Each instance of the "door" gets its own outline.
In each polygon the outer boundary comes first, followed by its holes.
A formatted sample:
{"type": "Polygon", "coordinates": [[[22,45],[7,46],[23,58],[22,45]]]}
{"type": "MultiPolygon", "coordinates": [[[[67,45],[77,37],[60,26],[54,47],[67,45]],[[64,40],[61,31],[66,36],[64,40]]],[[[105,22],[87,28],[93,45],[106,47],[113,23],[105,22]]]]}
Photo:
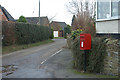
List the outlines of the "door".
{"type": "Polygon", "coordinates": [[[54,31],[54,37],[58,37],[58,31],[54,31]]]}
{"type": "Polygon", "coordinates": [[[63,30],[60,30],[59,33],[59,37],[63,37],[63,30]]]}

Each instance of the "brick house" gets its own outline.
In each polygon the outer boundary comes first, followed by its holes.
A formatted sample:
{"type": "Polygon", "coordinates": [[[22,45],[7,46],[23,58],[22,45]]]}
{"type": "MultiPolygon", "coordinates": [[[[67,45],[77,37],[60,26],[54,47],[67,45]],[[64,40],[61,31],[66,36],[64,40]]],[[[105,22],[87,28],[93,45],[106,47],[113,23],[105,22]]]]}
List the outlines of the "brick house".
{"type": "MultiPolygon", "coordinates": [[[[39,20],[39,17],[26,17],[27,22],[31,24],[38,24],[39,20]]],[[[40,17],[40,25],[49,27],[49,21],[47,16],[43,17],[40,17]]]]}
{"type": "Polygon", "coordinates": [[[16,21],[14,19],[6,9],[0,5],[0,21],[16,21]]]}
{"type": "Polygon", "coordinates": [[[61,22],[53,21],[50,23],[50,27],[53,28],[54,37],[64,37],[64,27],[67,27],[67,24],[65,22],[61,22]]]}

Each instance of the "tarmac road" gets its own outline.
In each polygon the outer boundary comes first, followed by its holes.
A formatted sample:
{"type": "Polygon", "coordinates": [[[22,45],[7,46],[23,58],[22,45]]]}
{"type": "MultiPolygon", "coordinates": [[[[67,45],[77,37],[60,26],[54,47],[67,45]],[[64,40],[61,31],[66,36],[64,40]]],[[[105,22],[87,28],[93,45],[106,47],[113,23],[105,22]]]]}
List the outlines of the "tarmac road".
{"type": "Polygon", "coordinates": [[[55,55],[62,51],[63,46],[67,45],[66,44],[66,40],[64,39],[54,39],[55,41],[56,42],[44,45],[37,47],[27,49],[19,51],[18,51],[11,53],[8,55],[3,56],[2,61],[2,65],[4,66],[3,69],[5,71],[2,75],[3,78],[53,78],[54,76],[54,74],[48,71],[48,69],[41,67],[44,63],[55,55]]]}
{"type": "MultiPolygon", "coordinates": [[[[96,78],[97,80],[97,76],[95,75],[86,75],[76,74],[73,70],[72,65],[73,59],[71,50],[63,47],[66,45],[66,40],[64,39],[55,39],[55,42],[53,43],[48,44],[36,47],[23,50],[14,52],[7,55],[3,56],[2,62],[3,66],[2,68],[4,72],[3,71],[2,77],[5,78],[12,78],[11,80],[15,80],[19,79],[26,80],[35,80],[40,78],[40,80],[43,79],[50,80],[54,78],[64,79],[65,78],[71,79],[74,78],[78,78],[82,80],[88,80],[90,78],[96,78]],[[50,79],[47,79],[48,78],[50,79]]],[[[109,80],[114,80],[112,79],[108,79],[109,80]]],[[[102,79],[102,80],[106,80],[106,79],[102,79]]]]}

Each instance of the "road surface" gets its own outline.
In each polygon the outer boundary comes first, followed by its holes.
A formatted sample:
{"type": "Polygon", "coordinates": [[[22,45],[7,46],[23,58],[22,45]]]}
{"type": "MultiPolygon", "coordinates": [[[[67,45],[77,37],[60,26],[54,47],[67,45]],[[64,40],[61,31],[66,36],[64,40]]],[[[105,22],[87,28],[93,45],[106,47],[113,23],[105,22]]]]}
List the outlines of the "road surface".
{"type": "Polygon", "coordinates": [[[2,60],[3,70],[4,70],[3,77],[4,78],[53,78],[54,76],[53,74],[49,72],[45,69],[41,68],[41,65],[45,63],[45,61],[46,61],[50,58],[51,58],[55,55],[61,51],[62,51],[63,46],[67,45],[66,44],[66,40],[64,39],[55,39],[55,42],[53,43],[48,44],[37,47],[27,49],[10,53],[10,55],[5,55],[2,60]]]}
{"type": "Polygon", "coordinates": [[[49,79],[56,78],[87,78],[84,80],[88,80],[90,78],[97,78],[97,76],[95,75],[87,75],[77,74],[75,73],[73,68],[72,67],[73,63],[73,59],[71,50],[64,48],[64,47],[66,44],[66,40],[64,39],[55,39],[55,42],[53,43],[48,44],[40,46],[27,49],[19,51],[14,52],[4,56],[2,60],[3,67],[2,68],[4,72],[3,73],[2,77],[5,78],[12,78],[12,80],[16,80],[16,78],[22,78],[22,80],[23,80],[27,78],[34,80],[32,78],[36,79],[37,78],[51,78],[49,79]]]}

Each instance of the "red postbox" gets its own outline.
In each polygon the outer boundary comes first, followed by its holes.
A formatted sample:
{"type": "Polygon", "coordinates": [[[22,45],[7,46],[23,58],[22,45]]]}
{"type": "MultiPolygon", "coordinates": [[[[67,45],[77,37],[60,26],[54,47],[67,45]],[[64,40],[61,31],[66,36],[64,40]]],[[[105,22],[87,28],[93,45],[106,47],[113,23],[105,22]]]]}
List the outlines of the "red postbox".
{"type": "Polygon", "coordinates": [[[90,50],[91,48],[91,35],[86,33],[81,33],[80,36],[80,50],[90,50]]]}

